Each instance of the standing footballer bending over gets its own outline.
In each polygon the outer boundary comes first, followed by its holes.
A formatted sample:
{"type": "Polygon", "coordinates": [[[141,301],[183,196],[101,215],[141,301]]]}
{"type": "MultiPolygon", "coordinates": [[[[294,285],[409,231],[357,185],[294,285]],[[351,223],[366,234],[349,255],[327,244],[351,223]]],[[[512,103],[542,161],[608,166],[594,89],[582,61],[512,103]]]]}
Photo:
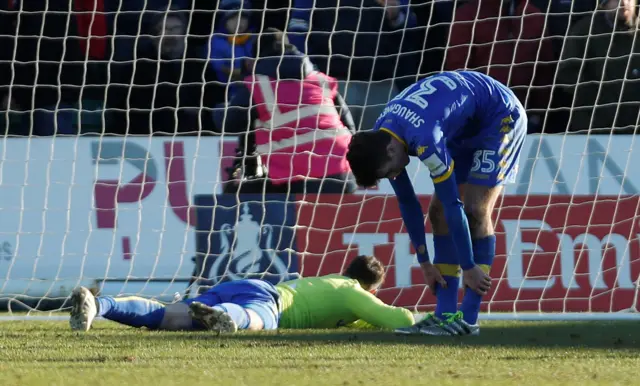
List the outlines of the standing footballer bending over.
{"type": "Polygon", "coordinates": [[[437,299],[436,311],[411,327],[398,329],[398,333],[418,333],[432,335],[479,335],[478,315],[482,298],[490,288],[491,280],[488,275],[495,253],[496,240],[491,215],[504,183],[514,182],[520,153],[526,136],[527,120],[525,109],[510,89],[488,76],[472,71],[442,72],[424,79],[407,88],[389,102],[372,130],[358,133],[353,136],[346,156],[359,185],[369,187],[376,185],[380,178],[389,178],[397,197],[403,220],[414,246],[428,286],[435,292],[437,299]],[[427,253],[423,212],[405,168],[409,161],[409,156],[417,156],[429,169],[435,191],[429,209],[429,218],[433,228],[435,257],[432,264],[427,253]],[[465,288],[464,298],[458,311],[458,292],[461,267],[465,288]]]}

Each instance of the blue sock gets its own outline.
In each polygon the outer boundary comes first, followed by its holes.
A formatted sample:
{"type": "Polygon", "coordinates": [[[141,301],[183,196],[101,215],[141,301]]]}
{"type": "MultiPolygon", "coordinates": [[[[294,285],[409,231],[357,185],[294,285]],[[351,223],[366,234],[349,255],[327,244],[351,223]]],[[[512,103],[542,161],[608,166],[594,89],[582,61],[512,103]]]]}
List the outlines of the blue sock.
{"type": "Polygon", "coordinates": [[[452,238],[448,235],[442,236],[434,235],[434,244],[435,254],[433,262],[440,272],[447,283],[447,288],[443,288],[438,284],[436,287],[436,295],[437,301],[435,313],[437,317],[442,318],[443,313],[456,313],[458,304],[458,294],[460,278],[460,268],[457,259],[457,251],[452,238]]]}
{"type": "MultiPolygon", "coordinates": [[[[475,263],[481,267],[485,272],[489,273],[495,255],[496,241],[496,235],[492,235],[481,239],[472,240],[474,259],[475,263]]],[[[480,295],[468,288],[465,288],[464,297],[460,309],[463,313],[464,317],[462,318],[468,323],[473,324],[477,323],[479,313],[482,299],[482,295],[480,295]]]]}
{"type": "Polygon", "coordinates": [[[245,308],[241,306],[234,303],[221,303],[212,307],[228,314],[236,324],[239,329],[247,329],[250,324],[250,318],[245,308]]]}
{"type": "Polygon", "coordinates": [[[116,298],[109,296],[102,296],[97,297],[98,309],[98,315],[110,320],[133,327],[146,327],[150,329],[157,329],[161,323],[165,312],[163,304],[156,301],[134,296],[128,297],[116,298]]]}

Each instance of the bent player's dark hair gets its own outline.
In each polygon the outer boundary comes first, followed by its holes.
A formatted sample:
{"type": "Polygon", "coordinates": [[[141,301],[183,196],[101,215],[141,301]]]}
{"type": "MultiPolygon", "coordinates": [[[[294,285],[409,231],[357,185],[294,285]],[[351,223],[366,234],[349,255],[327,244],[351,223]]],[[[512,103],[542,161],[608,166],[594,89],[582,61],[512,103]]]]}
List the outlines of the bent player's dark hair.
{"type": "Polygon", "coordinates": [[[385,162],[389,160],[387,149],[392,137],[383,131],[362,131],[353,135],[349,145],[346,157],[358,185],[366,188],[375,186],[379,179],[378,172],[385,162]]]}
{"type": "Polygon", "coordinates": [[[367,290],[375,287],[381,284],[384,280],[385,274],[383,265],[375,256],[359,255],[353,260],[343,273],[343,275],[352,279],[358,280],[363,288],[367,290]]]}

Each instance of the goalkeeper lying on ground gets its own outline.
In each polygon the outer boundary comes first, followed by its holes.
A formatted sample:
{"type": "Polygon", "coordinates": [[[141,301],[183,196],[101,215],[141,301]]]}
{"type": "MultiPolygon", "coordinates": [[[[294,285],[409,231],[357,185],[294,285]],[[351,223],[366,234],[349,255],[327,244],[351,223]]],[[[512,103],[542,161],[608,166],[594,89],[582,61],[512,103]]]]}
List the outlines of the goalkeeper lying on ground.
{"type": "Polygon", "coordinates": [[[239,329],[254,330],[332,328],[353,325],[393,329],[412,326],[415,322],[413,314],[407,309],[386,305],[371,293],[384,282],[384,267],[374,256],[357,256],[342,275],[335,274],[320,277],[302,278],[273,285],[263,280],[242,280],[227,282],[217,285],[195,298],[165,305],[159,302],[139,297],[119,297],[103,296],[95,297],[85,286],[73,290],[70,325],[73,330],[88,331],[95,317],[99,316],[128,326],[164,330],[212,330],[220,332],[235,332],[239,329]]]}

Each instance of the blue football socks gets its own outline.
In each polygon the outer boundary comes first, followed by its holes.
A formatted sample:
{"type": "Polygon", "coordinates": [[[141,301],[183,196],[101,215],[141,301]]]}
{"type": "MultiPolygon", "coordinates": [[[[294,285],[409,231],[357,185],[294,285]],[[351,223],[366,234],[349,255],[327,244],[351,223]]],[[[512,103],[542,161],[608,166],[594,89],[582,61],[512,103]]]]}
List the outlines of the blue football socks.
{"type": "MultiPolygon", "coordinates": [[[[489,272],[495,256],[496,240],[495,234],[481,239],[472,240],[472,243],[475,263],[481,267],[487,274],[489,272]]],[[[460,310],[463,314],[463,319],[470,324],[476,324],[477,322],[482,300],[482,295],[477,294],[476,292],[466,287],[460,310]]]]}
{"type": "Polygon", "coordinates": [[[458,292],[460,280],[460,267],[457,260],[457,252],[454,242],[450,235],[434,235],[434,243],[435,255],[433,261],[434,265],[440,272],[447,283],[447,288],[442,288],[438,283],[436,286],[436,295],[437,301],[435,314],[438,318],[442,318],[442,315],[446,313],[455,313],[457,310],[458,296],[458,292]]]}
{"type": "Polygon", "coordinates": [[[163,303],[135,296],[116,298],[109,296],[101,296],[96,298],[98,305],[98,316],[133,327],[146,327],[150,329],[157,329],[160,325],[163,319],[165,311],[163,303]]]}

